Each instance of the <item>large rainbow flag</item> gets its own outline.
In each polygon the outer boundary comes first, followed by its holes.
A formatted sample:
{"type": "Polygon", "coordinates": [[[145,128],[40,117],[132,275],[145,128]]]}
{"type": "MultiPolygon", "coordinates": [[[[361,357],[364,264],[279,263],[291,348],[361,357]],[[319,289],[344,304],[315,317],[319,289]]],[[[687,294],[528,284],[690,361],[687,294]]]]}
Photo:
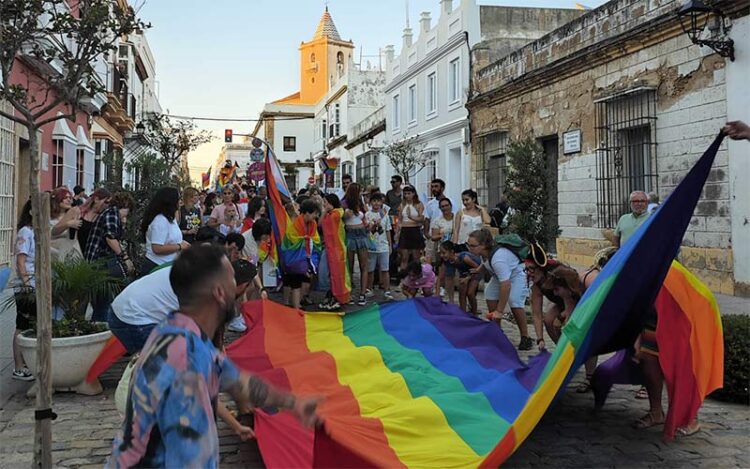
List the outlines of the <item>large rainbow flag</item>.
{"type": "MultiPolygon", "coordinates": [[[[352,314],[307,314],[265,301],[249,303],[242,308],[251,330],[226,350],[240,367],[260,374],[275,384],[298,394],[325,397],[319,409],[326,425],[313,433],[302,431],[288,415],[267,408],[256,413],[256,434],[266,465],[282,467],[446,467],[499,466],[520,446],[587,357],[631,347],[642,328],[645,314],[654,304],[676,254],[722,139],[720,134],[662,206],[613,257],[581,299],[565,328],[553,354],[543,352],[524,363],[519,359],[515,349],[495,324],[484,322],[434,298],[411,300],[371,307],[352,314]]],[[[699,289],[687,279],[688,292],[667,290],[683,312],[659,319],[684,324],[673,331],[682,361],[689,350],[695,389],[680,390],[679,396],[701,397],[718,376],[706,368],[717,365],[694,350],[706,346],[706,337],[717,339],[715,315],[707,319],[691,307],[691,291],[699,289]],[[708,327],[714,334],[697,334],[698,327],[708,327]]],[[[699,401],[687,403],[676,404],[688,408],[699,401]]]]}

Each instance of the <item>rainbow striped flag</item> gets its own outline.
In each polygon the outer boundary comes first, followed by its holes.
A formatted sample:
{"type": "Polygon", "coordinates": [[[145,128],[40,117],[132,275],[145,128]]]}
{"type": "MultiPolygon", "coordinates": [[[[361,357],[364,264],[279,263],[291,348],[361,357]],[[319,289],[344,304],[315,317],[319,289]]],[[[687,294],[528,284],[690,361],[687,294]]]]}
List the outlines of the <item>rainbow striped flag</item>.
{"type": "MultiPolygon", "coordinates": [[[[266,301],[246,303],[242,309],[251,330],[228,347],[228,355],[242,368],[260,374],[273,383],[298,394],[325,397],[319,409],[326,424],[313,435],[300,430],[287,414],[264,408],[256,413],[256,436],[267,466],[316,467],[454,467],[499,466],[520,446],[587,357],[631,347],[642,330],[644,318],[655,303],[682,240],[723,137],[719,136],[670,196],[613,257],[581,299],[564,329],[553,355],[543,351],[525,363],[520,360],[513,346],[495,324],[484,322],[434,297],[373,306],[352,314],[306,314],[266,301]],[[287,440],[288,448],[282,448],[277,442],[287,440]]],[[[677,288],[666,288],[683,313],[658,318],[662,327],[672,328],[673,321],[683,325],[671,331],[684,350],[689,350],[693,388],[675,390],[677,399],[696,399],[716,384],[719,375],[707,368],[714,365],[699,351],[708,340],[715,351],[720,334],[715,317],[698,320],[699,314],[688,306],[699,299],[677,288]],[[708,327],[713,333],[698,333],[696,326],[708,327]]],[[[684,271],[674,285],[691,281],[684,271]]],[[[710,301],[703,290],[704,303],[710,301]]]]}
{"type": "Polygon", "coordinates": [[[272,257],[285,273],[306,274],[311,270],[316,271],[322,250],[316,223],[305,224],[301,214],[292,221],[284,208],[285,203],[292,200],[291,194],[286,184],[283,172],[273,151],[267,146],[265,166],[266,177],[265,181],[269,200],[269,218],[272,223],[272,242],[270,249],[272,257]]]}
{"type": "Polygon", "coordinates": [[[687,425],[695,418],[702,403],[706,396],[723,385],[724,346],[722,321],[717,302],[711,291],[696,277],[683,266],[675,261],[668,273],[655,304],[658,315],[656,334],[659,351],[659,361],[664,375],[669,397],[669,405],[663,433],[668,440],[674,438],[676,429],[687,425]]]}
{"type": "Polygon", "coordinates": [[[345,229],[343,221],[343,209],[339,208],[329,212],[322,218],[321,223],[331,283],[331,289],[334,296],[339,303],[344,304],[350,302],[352,288],[347,261],[347,251],[345,237],[345,229]]]}

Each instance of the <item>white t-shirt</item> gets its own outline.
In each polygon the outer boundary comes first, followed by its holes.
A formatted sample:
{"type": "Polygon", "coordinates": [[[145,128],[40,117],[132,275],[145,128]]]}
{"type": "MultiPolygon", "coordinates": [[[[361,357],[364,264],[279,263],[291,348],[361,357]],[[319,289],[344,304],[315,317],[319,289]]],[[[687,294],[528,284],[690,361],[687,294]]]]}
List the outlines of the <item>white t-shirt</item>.
{"type": "Polygon", "coordinates": [[[111,306],[114,312],[119,319],[127,324],[139,326],[159,323],[165,319],[169,313],[179,309],[179,302],[171,286],[169,279],[172,266],[167,266],[141,278],[128,285],[114,300],[111,306]]]}
{"type": "Polygon", "coordinates": [[[448,220],[441,215],[435,219],[431,219],[430,228],[430,236],[433,229],[437,229],[442,232],[442,236],[440,242],[446,241],[451,239],[453,230],[454,219],[448,220]]]}
{"type": "Polygon", "coordinates": [[[146,237],[146,257],[157,265],[172,261],[176,258],[179,251],[170,254],[162,255],[158,255],[153,252],[152,245],[180,244],[183,240],[182,233],[176,220],[174,220],[170,223],[164,215],[160,214],[153,219],[147,230],[146,237]]]}
{"type": "MultiPolygon", "coordinates": [[[[26,271],[30,278],[30,286],[35,287],[35,263],[35,241],[33,229],[29,226],[24,226],[18,231],[15,248],[15,252],[16,256],[20,254],[26,255],[25,266],[26,271]]],[[[18,286],[21,286],[22,282],[19,274],[18,286]]]]}
{"type": "Polygon", "coordinates": [[[390,217],[385,209],[380,212],[368,211],[365,215],[368,224],[379,223],[383,230],[383,233],[374,233],[374,238],[376,250],[371,252],[381,253],[390,251],[390,246],[388,240],[388,234],[392,229],[390,217]]]}
{"type": "Polygon", "coordinates": [[[245,240],[245,245],[242,251],[243,256],[247,258],[249,261],[257,266],[258,265],[259,255],[257,242],[255,240],[252,235],[252,229],[251,229],[242,234],[245,240]]]}
{"type": "Polygon", "coordinates": [[[494,254],[491,259],[491,270],[494,276],[501,282],[510,280],[518,276],[525,276],[524,265],[514,253],[508,249],[504,248],[499,248],[494,254]]]}
{"type": "MultiPolygon", "coordinates": [[[[424,216],[432,221],[443,216],[439,206],[439,200],[435,198],[431,198],[425,205],[424,216]]],[[[451,198],[447,197],[451,202],[454,215],[459,208],[456,204],[451,198]]],[[[447,198],[444,195],[443,198],[447,198]]]]}

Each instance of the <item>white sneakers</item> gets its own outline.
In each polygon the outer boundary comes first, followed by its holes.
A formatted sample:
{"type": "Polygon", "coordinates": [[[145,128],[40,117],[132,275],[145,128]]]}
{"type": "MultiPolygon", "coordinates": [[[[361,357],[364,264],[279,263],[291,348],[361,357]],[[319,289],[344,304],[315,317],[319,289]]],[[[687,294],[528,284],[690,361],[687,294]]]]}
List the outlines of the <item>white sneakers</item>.
{"type": "Polygon", "coordinates": [[[247,329],[243,316],[239,315],[230,322],[228,326],[228,330],[235,332],[245,332],[247,329]]]}

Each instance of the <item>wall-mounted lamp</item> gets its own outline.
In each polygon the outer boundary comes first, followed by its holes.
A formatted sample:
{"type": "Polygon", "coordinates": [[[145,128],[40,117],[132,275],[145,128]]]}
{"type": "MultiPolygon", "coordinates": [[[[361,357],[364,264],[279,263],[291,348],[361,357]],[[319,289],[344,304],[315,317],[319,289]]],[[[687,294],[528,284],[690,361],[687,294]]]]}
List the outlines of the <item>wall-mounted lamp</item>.
{"type": "Polygon", "coordinates": [[[143,136],[145,131],[145,126],[141,120],[135,127],[136,133],[139,137],[143,136]]]}
{"type": "Polygon", "coordinates": [[[731,27],[728,23],[728,19],[720,10],[708,6],[701,0],[688,0],[677,12],[680,23],[683,30],[691,40],[693,44],[701,46],[707,46],[723,57],[728,57],[730,61],[734,61],[734,41],[727,36],[731,27]],[[710,39],[708,40],[700,39],[712,15],[716,17],[722,39],[718,40],[710,39]]]}

